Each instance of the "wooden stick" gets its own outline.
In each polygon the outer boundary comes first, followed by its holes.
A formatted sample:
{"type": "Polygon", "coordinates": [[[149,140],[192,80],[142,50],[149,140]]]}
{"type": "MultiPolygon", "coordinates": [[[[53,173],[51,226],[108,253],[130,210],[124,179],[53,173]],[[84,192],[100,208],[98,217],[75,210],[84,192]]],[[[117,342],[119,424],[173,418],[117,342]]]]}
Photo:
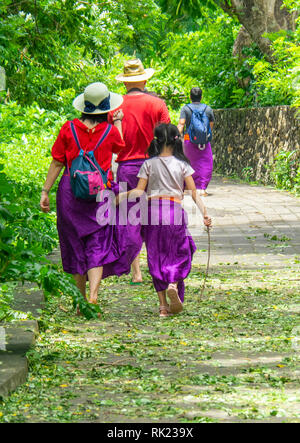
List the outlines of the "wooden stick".
{"type": "Polygon", "coordinates": [[[200,302],[203,296],[204,290],[205,290],[206,282],[208,275],[210,263],[211,248],[210,233],[210,229],[207,225],[206,230],[206,231],[208,235],[208,258],[207,262],[206,273],[204,279],[203,285],[199,296],[198,301],[200,302]]]}

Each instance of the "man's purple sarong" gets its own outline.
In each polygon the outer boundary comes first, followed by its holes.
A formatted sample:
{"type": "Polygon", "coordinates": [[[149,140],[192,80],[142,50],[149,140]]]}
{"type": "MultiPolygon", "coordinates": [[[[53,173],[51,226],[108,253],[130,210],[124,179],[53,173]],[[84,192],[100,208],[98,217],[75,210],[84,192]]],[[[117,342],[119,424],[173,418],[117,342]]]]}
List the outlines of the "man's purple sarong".
{"type": "Polygon", "coordinates": [[[136,188],[139,180],[137,176],[143,163],[144,163],[145,159],[136,159],[132,160],[129,160],[121,162],[118,163],[117,176],[117,181],[118,183],[122,183],[126,182],[127,184],[127,191],[131,190],[136,188]]]}
{"type": "MultiPolygon", "coordinates": [[[[117,181],[120,186],[121,191],[127,192],[128,191],[136,188],[139,180],[137,176],[143,163],[144,163],[145,159],[132,159],[134,160],[129,160],[118,163],[117,176],[117,181]],[[124,183],[127,183],[127,187],[124,187],[124,183]]],[[[141,224],[134,225],[136,226],[131,225],[131,229],[130,232],[135,239],[137,247],[140,251],[142,248],[143,242],[141,230],[141,224]]],[[[132,207],[141,199],[137,199],[136,202],[128,202],[128,214],[132,207]]],[[[139,210],[136,215],[139,217],[141,216],[139,210]]]]}
{"type": "Polygon", "coordinates": [[[184,280],[188,275],[191,269],[192,257],[196,249],[195,244],[187,229],[187,216],[180,204],[173,201],[161,199],[159,200],[152,199],[149,203],[148,212],[148,225],[143,226],[143,234],[146,245],[147,251],[149,271],[152,277],[154,286],[156,291],[161,291],[166,290],[169,284],[178,282],[178,293],[182,303],[184,300],[184,280]]]}
{"type": "Polygon", "coordinates": [[[204,150],[200,150],[196,144],[192,143],[188,140],[184,140],[184,152],[186,156],[190,161],[191,165],[195,172],[192,176],[195,182],[196,188],[204,190],[206,189],[211,179],[213,170],[213,158],[212,151],[210,143],[207,143],[204,150]]]}
{"type": "Polygon", "coordinates": [[[85,275],[89,269],[103,266],[103,278],[113,275],[129,274],[131,264],[134,259],[139,253],[139,248],[135,241],[135,234],[131,226],[119,226],[118,222],[114,225],[108,223],[102,226],[99,225],[96,216],[97,212],[105,202],[97,202],[81,200],[75,198],[71,189],[69,176],[65,173],[60,181],[57,193],[57,223],[61,252],[62,262],[64,271],[71,274],[78,274],[85,275]]]}

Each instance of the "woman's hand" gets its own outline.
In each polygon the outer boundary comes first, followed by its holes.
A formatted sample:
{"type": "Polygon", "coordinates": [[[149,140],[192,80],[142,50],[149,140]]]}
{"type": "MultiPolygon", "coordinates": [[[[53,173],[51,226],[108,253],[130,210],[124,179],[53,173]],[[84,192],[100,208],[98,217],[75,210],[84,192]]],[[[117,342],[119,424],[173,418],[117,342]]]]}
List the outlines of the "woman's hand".
{"type": "Polygon", "coordinates": [[[123,112],[120,108],[119,110],[115,111],[112,118],[114,126],[118,129],[119,132],[122,139],[123,139],[122,124],[122,120],[124,116],[123,112]]]}
{"type": "Polygon", "coordinates": [[[118,121],[119,119],[121,122],[124,116],[124,114],[122,110],[122,109],[118,109],[120,110],[115,111],[113,115],[113,122],[118,121]]]}
{"type": "Polygon", "coordinates": [[[211,218],[207,215],[206,214],[203,218],[204,224],[205,226],[210,227],[211,227],[212,222],[211,218]]]}
{"type": "Polygon", "coordinates": [[[40,201],[40,207],[43,212],[49,212],[50,210],[49,196],[48,195],[52,187],[64,166],[64,163],[62,163],[54,159],[53,159],[50,165],[48,172],[47,177],[42,189],[42,193],[40,201]]]}
{"type": "Polygon", "coordinates": [[[42,193],[40,201],[40,207],[42,211],[46,213],[50,211],[50,203],[48,193],[44,191],[42,191],[42,193]]]}

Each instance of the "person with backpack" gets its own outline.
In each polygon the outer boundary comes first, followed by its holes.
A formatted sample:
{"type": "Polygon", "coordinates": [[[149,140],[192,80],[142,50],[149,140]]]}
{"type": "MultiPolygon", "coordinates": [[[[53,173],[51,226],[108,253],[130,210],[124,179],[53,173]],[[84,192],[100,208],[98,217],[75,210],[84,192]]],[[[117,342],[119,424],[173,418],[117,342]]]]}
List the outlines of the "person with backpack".
{"type": "Polygon", "coordinates": [[[130,266],[139,251],[135,243],[129,240],[133,237],[126,232],[131,227],[119,226],[115,223],[103,223],[99,216],[99,211],[105,207],[105,202],[97,199],[98,192],[103,193],[107,189],[118,192],[117,186],[112,180],[110,170],[113,153],[119,153],[126,147],[122,137],[122,129],[121,122],[124,114],[120,110],[113,113],[113,124],[108,124],[108,112],[116,110],[123,102],[122,96],[109,91],[103,83],[96,82],[87,86],[82,94],[75,98],[73,105],[75,109],[81,112],[81,117],[64,123],[52,148],[52,160],[42,192],[40,203],[41,211],[50,212],[49,192],[64,167],[65,171],[61,178],[58,188],[56,201],[57,205],[57,223],[63,268],[65,272],[72,274],[81,293],[86,297],[86,282],[89,281],[89,302],[97,305],[98,291],[102,278],[112,275],[120,275],[130,272],[130,266]]]}
{"type": "Polygon", "coordinates": [[[199,191],[200,195],[207,196],[206,190],[211,179],[213,168],[213,158],[211,146],[212,135],[212,131],[215,119],[212,108],[201,102],[202,96],[202,90],[198,87],[193,87],[190,92],[191,103],[184,106],[181,110],[178,126],[179,131],[184,138],[184,153],[189,160],[194,171],[193,177],[196,187],[199,191]]]}
{"type": "Polygon", "coordinates": [[[146,246],[149,271],[159,300],[159,317],[167,317],[171,314],[177,314],[183,310],[184,295],[185,289],[184,280],[190,272],[193,255],[197,248],[187,229],[187,215],[181,205],[184,194],[184,186],[192,193],[192,197],[202,214],[204,225],[210,228],[211,220],[201,198],[198,194],[192,177],[194,172],[183,152],[183,147],[178,128],[171,124],[161,124],[155,128],[154,137],[150,144],[148,151],[149,158],[143,164],[138,174],[139,181],[136,188],[126,193],[121,193],[118,197],[120,203],[127,197],[142,196],[146,190],[148,199],[148,210],[142,228],[146,246]]]}

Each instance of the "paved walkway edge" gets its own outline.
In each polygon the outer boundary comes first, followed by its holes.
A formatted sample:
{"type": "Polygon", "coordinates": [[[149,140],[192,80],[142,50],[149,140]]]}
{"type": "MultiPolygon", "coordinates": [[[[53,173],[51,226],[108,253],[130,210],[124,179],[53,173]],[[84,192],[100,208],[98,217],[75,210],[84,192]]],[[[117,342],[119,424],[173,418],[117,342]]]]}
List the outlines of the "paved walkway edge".
{"type": "MultiPolygon", "coordinates": [[[[15,323],[0,323],[0,398],[4,398],[26,381],[28,372],[28,363],[25,353],[34,346],[39,330],[37,320],[29,320],[15,323]]],[[[44,296],[43,291],[39,290],[35,284],[27,283],[23,285],[20,284],[16,289],[13,308],[31,314],[35,316],[39,316],[39,310],[43,309],[44,305],[44,296]]]]}

